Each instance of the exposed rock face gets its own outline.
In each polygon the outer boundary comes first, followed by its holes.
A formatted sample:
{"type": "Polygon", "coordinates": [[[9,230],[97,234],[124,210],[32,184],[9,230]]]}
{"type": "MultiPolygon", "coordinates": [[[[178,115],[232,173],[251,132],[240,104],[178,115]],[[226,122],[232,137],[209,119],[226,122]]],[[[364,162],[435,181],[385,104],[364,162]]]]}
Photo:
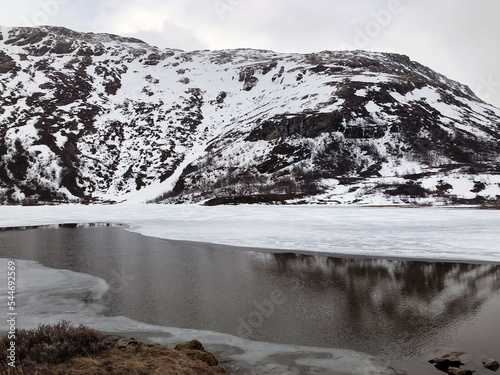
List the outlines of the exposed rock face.
{"type": "Polygon", "coordinates": [[[17,66],[13,59],[4,52],[0,50],[0,74],[5,74],[10,72],[11,71],[17,66]]]}
{"type": "Polygon", "coordinates": [[[356,203],[498,203],[500,198],[500,110],[479,100],[470,89],[400,55],[357,51],[305,54],[283,54],[258,50],[205,51],[188,52],[152,47],[137,39],[105,34],[81,33],[58,27],[0,28],[0,203],[10,203],[123,201],[139,194],[144,199],[152,199],[163,193],[160,202],[189,202],[213,199],[223,202],[239,197],[251,201],[356,203]],[[247,198],[257,195],[263,199],[247,198]]]}

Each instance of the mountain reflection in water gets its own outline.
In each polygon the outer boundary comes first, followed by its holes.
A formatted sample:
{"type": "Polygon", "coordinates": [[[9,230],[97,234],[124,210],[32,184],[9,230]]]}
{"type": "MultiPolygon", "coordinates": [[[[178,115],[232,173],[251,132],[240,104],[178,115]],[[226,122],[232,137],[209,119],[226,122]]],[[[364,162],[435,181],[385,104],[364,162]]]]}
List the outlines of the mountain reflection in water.
{"type": "Polygon", "coordinates": [[[372,259],[350,259],[283,253],[261,255],[261,262],[265,257],[272,261],[266,262],[269,272],[275,272],[285,278],[295,279],[292,288],[307,298],[307,303],[302,304],[303,318],[319,319],[327,317],[329,331],[340,336],[356,336],[358,341],[365,341],[365,345],[356,345],[357,351],[363,348],[370,353],[388,357],[414,355],[416,350],[424,352],[441,339],[453,334],[458,325],[476,314],[486,301],[500,291],[500,266],[493,264],[464,264],[372,259]],[[328,301],[322,308],[315,302],[319,295],[327,296],[322,299],[328,301]]]}
{"type": "MultiPolygon", "coordinates": [[[[258,341],[318,347],[348,349],[388,358],[403,358],[429,352],[432,348],[456,342],[454,335],[471,320],[481,316],[481,310],[491,301],[498,301],[500,286],[500,266],[493,264],[426,263],[417,261],[338,258],[314,254],[277,253],[211,244],[162,240],[128,232],[122,228],[66,228],[0,232],[0,257],[35,260],[47,267],[66,269],[90,274],[104,279],[112,286],[103,299],[107,316],[126,316],[137,321],[162,326],[198,329],[231,334],[258,341]]],[[[493,342],[500,335],[498,318],[490,317],[492,329],[476,341],[493,342]]],[[[489,351],[491,356],[500,354],[489,351]]]]}

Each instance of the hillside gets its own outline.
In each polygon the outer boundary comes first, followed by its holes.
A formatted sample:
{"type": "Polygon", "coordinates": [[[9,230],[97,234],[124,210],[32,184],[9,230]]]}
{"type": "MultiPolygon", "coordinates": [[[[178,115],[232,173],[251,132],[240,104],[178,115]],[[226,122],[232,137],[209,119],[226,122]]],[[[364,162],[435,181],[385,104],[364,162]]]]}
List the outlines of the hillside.
{"type": "Polygon", "coordinates": [[[15,28],[1,27],[0,35],[0,203],[153,201],[170,203],[203,202],[210,204],[246,202],[392,204],[498,204],[500,195],[500,109],[483,102],[467,87],[401,55],[360,51],[324,52],[309,54],[288,54],[248,49],[188,52],[152,47],[139,40],[106,34],[80,33],[59,27],[15,28]]]}

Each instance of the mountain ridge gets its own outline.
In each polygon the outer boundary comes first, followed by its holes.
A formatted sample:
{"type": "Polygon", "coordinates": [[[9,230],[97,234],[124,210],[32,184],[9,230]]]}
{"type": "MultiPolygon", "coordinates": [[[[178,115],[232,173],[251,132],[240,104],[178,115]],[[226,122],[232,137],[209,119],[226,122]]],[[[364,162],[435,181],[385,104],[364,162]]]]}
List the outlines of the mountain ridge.
{"type": "Polygon", "coordinates": [[[290,54],[248,49],[185,52],[177,49],[159,49],[136,39],[105,34],[81,33],[64,28],[46,26],[37,28],[0,28],[0,200],[4,203],[150,201],[174,203],[193,202],[226,203],[253,202],[392,204],[497,204],[500,196],[499,158],[500,110],[482,101],[465,85],[449,79],[403,55],[361,51],[326,51],[308,54],[290,54]]]}

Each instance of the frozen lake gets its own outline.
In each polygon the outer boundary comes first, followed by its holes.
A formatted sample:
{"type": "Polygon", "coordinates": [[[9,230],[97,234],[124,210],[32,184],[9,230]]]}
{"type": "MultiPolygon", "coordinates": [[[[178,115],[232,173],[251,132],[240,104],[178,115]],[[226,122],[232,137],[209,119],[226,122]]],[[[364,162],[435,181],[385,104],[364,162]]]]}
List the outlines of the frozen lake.
{"type": "MultiPolygon", "coordinates": [[[[0,232],[0,266],[3,271],[9,258],[18,259],[20,325],[27,328],[64,319],[88,324],[107,332],[119,332],[146,340],[170,344],[197,338],[213,350],[251,370],[242,373],[338,374],[395,373],[391,368],[402,369],[411,375],[435,371],[425,361],[445,351],[460,350],[469,353],[478,370],[483,355],[500,357],[497,343],[500,332],[500,301],[499,212],[485,210],[306,207],[225,207],[120,205],[109,206],[1,207],[0,226],[17,227],[63,223],[113,222],[127,224],[127,230],[121,227],[38,229],[0,232]],[[446,259],[450,262],[405,261],[409,258],[424,259],[446,259]],[[335,257],[328,253],[350,254],[350,258],[335,257]],[[387,259],[367,259],[359,255],[370,255],[387,259]],[[217,242],[239,246],[213,245],[217,242]]],[[[6,285],[0,285],[0,306],[6,306],[6,285]]],[[[6,322],[0,324],[0,330],[6,331],[6,322]]]]}

